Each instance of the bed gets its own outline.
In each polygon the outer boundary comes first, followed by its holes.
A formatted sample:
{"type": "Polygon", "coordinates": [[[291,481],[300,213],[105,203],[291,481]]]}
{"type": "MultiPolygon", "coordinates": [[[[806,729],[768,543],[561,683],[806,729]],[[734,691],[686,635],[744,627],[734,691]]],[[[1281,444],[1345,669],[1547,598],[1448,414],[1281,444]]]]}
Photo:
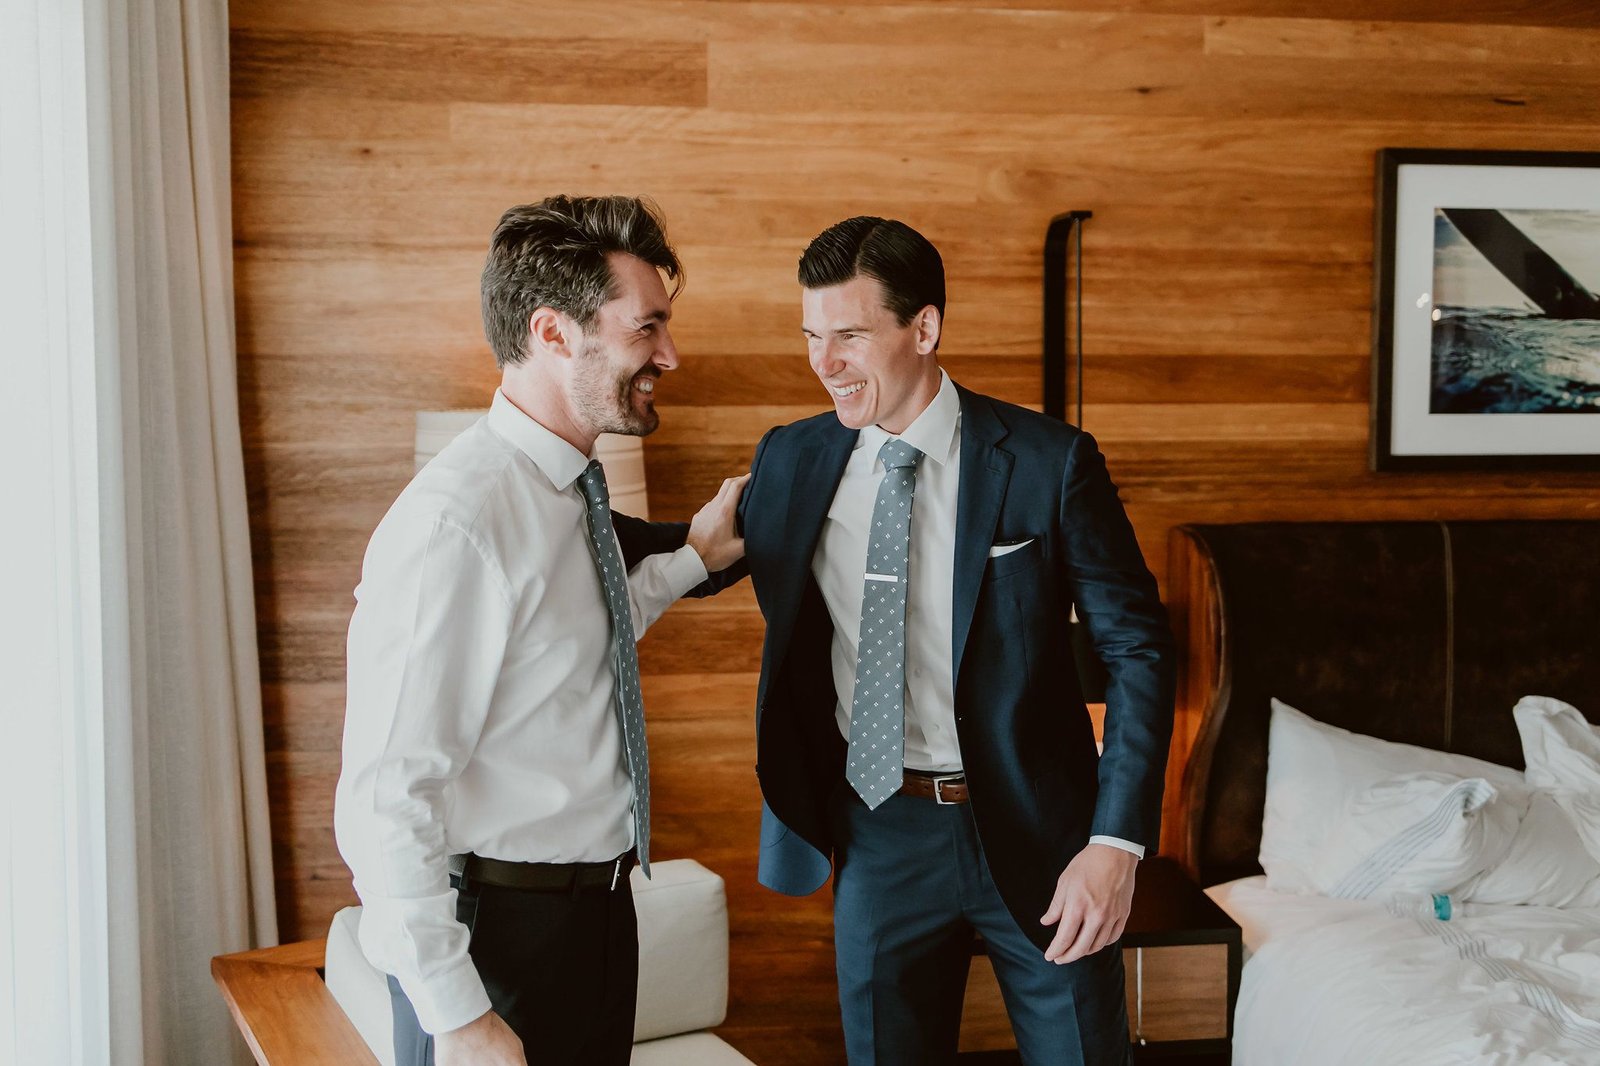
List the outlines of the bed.
{"type": "Polygon", "coordinates": [[[1247,955],[1235,1019],[1234,1062],[1240,1066],[1316,1066],[1339,1063],[1600,1063],[1600,908],[1471,904],[1445,921],[1396,899],[1337,899],[1269,890],[1260,863],[1271,700],[1276,696],[1323,722],[1364,735],[1523,768],[1523,749],[1510,708],[1530,692],[1555,697],[1594,713],[1600,705],[1600,521],[1429,523],[1272,523],[1179,527],[1171,540],[1171,600],[1187,667],[1179,704],[1179,735],[1194,734],[1183,775],[1176,851],[1190,873],[1242,927],[1247,955]]]}

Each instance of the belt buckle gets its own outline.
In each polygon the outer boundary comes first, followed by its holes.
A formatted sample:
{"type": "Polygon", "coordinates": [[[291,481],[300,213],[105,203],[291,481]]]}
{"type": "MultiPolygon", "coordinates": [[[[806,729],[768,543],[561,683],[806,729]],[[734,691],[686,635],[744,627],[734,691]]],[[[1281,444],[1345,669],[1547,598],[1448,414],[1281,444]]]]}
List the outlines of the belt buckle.
{"type": "Polygon", "coordinates": [[[934,788],[934,796],[937,805],[957,805],[957,801],[948,801],[943,798],[942,787],[943,783],[964,780],[964,771],[941,775],[935,775],[931,778],[934,788]]]}

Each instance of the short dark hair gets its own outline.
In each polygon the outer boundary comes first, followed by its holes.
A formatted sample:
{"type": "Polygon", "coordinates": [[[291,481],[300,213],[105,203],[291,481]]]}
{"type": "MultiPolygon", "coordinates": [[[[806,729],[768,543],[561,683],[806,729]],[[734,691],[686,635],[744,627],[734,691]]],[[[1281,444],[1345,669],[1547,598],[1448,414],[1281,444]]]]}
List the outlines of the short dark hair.
{"type": "Polygon", "coordinates": [[[832,225],[812,240],[799,260],[798,275],[800,284],[809,290],[842,284],[860,275],[877,279],[883,288],[886,305],[903,327],[925,306],[933,305],[943,319],[946,296],[944,269],[939,252],[924,236],[903,222],[872,216],[857,216],[832,225]]]}
{"type": "Polygon", "coordinates": [[[675,282],[673,297],[682,289],[683,268],[668,240],[658,208],[646,199],[625,196],[577,197],[556,194],[536,203],[515,206],[503,213],[493,233],[481,280],[482,310],[485,333],[499,367],[522,362],[528,354],[525,345],[529,319],[539,307],[549,307],[573,318],[582,327],[588,328],[601,306],[614,295],[614,278],[606,255],[616,252],[630,254],[659,269],[675,282]]]}

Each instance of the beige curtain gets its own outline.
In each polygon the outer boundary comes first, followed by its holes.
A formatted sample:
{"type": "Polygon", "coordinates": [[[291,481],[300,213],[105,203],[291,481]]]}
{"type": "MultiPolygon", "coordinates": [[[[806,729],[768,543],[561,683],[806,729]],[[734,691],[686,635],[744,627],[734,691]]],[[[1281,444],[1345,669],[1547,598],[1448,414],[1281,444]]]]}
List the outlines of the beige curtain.
{"type": "Polygon", "coordinates": [[[0,317],[6,323],[6,388],[0,395],[0,465],[7,502],[0,528],[0,712],[7,768],[0,785],[0,1062],[152,1066],[250,1062],[208,968],[212,955],[276,942],[251,563],[237,398],[232,294],[227,0],[6,0],[0,12],[0,317]]]}
{"type": "Polygon", "coordinates": [[[210,956],[277,941],[246,502],[235,382],[226,0],[8,0],[0,6],[0,320],[6,323],[5,388],[0,393],[0,474],[7,506],[0,528],[0,749],[7,756],[0,791],[0,1061],[71,1066],[177,1066],[251,1061],[210,976],[210,956]]]}
{"type": "MultiPolygon", "coordinates": [[[[112,956],[131,980],[136,963],[143,1064],[249,1062],[208,970],[211,955],[276,942],[251,559],[237,400],[229,166],[229,74],[226,0],[110,0],[110,106],[117,221],[123,472],[126,531],[133,835],[121,842],[138,873],[138,937],[112,956]]],[[[117,1063],[136,1063],[126,1025],[115,1041],[117,1063]]]]}

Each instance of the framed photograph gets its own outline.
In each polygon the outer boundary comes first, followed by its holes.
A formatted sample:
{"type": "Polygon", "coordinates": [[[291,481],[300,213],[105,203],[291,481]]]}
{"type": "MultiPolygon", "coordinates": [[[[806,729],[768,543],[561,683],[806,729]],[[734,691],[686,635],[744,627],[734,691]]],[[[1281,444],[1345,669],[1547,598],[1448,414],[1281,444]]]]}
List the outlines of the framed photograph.
{"type": "Polygon", "coordinates": [[[1600,469],[1600,153],[1382,149],[1378,154],[1371,459],[1375,470],[1600,469]]]}

